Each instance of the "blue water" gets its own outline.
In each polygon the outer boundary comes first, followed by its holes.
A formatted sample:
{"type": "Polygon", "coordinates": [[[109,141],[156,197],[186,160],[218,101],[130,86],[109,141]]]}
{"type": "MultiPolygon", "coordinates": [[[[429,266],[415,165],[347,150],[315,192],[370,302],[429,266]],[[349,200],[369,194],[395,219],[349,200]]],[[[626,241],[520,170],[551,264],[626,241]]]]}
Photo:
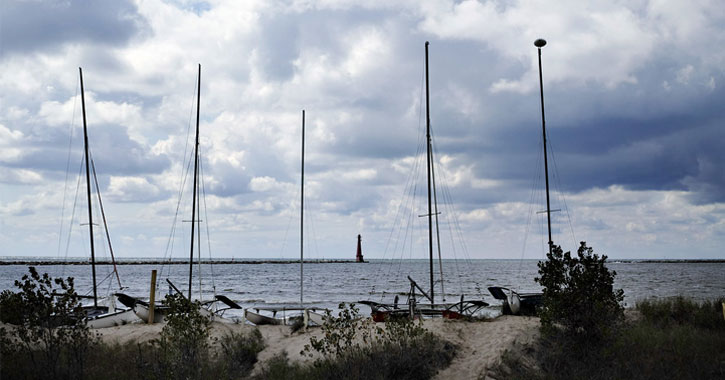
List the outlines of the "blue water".
{"type": "MultiPolygon", "coordinates": [[[[340,302],[367,300],[391,302],[395,294],[406,292],[410,286],[406,276],[411,276],[424,290],[429,288],[429,263],[424,260],[406,260],[402,261],[373,261],[369,263],[334,263],[304,264],[304,303],[335,309],[340,302]]],[[[683,295],[702,300],[725,296],[725,263],[608,263],[609,268],[617,272],[615,287],[624,289],[626,305],[632,307],[637,300],[650,297],[660,298],[683,295]]],[[[244,307],[255,306],[271,306],[283,304],[300,304],[300,265],[296,264],[233,264],[201,265],[202,298],[209,299],[216,292],[227,296],[244,307]]],[[[536,260],[477,260],[465,261],[444,260],[444,276],[445,298],[449,301],[458,300],[462,293],[469,299],[483,299],[493,305],[499,305],[488,293],[487,287],[496,285],[509,287],[524,292],[541,290],[534,280],[537,275],[536,260]]],[[[188,287],[188,265],[118,265],[124,293],[148,298],[151,269],[159,270],[159,290],[165,293],[168,288],[165,279],[169,279],[186,294],[188,287]]],[[[40,273],[46,272],[55,277],[74,276],[77,291],[82,294],[91,294],[91,271],[89,265],[51,265],[37,267],[40,273]]],[[[27,272],[27,267],[20,265],[1,265],[0,270],[0,290],[14,289],[13,282],[27,272]]],[[[116,280],[111,274],[112,265],[99,265],[97,269],[100,296],[119,290],[116,280]]],[[[195,274],[193,282],[194,299],[199,297],[199,278],[195,274]]],[[[440,300],[441,288],[438,282],[435,289],[436,299],[440,300]]],[[[440,278],[436,262],[436,281],[440,278]]],[[[194,269],[197,275],[200,269],[195,264],[194,269]]]]}

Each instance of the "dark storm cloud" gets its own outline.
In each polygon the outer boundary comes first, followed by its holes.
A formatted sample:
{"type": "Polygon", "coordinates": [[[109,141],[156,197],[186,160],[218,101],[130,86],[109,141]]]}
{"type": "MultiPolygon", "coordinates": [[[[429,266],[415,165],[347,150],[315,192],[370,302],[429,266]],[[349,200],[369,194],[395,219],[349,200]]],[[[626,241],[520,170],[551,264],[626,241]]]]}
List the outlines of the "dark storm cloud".
{"type": "Polygon", "coordinates": [[[70,1],[48,0],[44,1],[22,0],[4,0],[0,14],[0,24],[1,48],[4,54],[54,50],[67,43],[76,42],[87,42],[114,45],[123,45],[144,27],[145,21],[137,12],[135,4],[131,1],[96,1],[82,0],[70,1]]]}

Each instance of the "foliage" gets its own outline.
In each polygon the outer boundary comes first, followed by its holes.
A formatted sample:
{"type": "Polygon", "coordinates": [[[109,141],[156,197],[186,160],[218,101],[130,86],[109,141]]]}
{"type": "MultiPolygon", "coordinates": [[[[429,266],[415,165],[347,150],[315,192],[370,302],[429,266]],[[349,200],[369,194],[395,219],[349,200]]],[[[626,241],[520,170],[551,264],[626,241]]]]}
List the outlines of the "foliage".
{"type": "Polygon", "coordinates": [[[455,348],[451,343],[442,340],[424,329],[421,324],[405,318],[390,320],[385,323],[385,328],[378,327],[368,318],[360,318],[359,311],[354,304],[340,304],[340,311],[337,317],[332,317],[329,313],[325,325],[322,326],[323,334],[321,338],[311,337],[310,342],[301,353],[313,356],[313,350],[323,355],[308,366],[290,362],[285,355],[278,356],[267,362],[258,376],[263,379],[349,379],[372,378],[421,379],[431,378],[439,368],[447,366],[454,356],[455,348]]]}
{"type": "Polygon", "coordinates": [[[81,378],[84,370],[86,353],[97,344],[97,339],[89,330],[84,321],[85,316],[74,288],[73,277],[52,279],[46,272],[41,276],[34,267],[29,267],[29,274],[24,275],[20,281],[16,280],[15,285],[20,291],[16,293],[7,290],[0,294],[0,313],[3,322],[16,325],[10,328],[0,328],[0,341],[2,357],[2,374],[12,378],[14,374],[24,373],[22,377],[41,378],[81,378]]]}
{"type": "Polygon", "coordinates": [[[709,301],[697,302],[682,296],[678,296],[670,299],[662,300],[643,300],[638,302],[636,306],[641,315],[649,322],[661,328],[669,328],[679,325],[691,325],[699,328],[715,330],[720,329],[725,329],[725,319],[723,315],[723,305],[725,298],[709,301]]]}
{"type": "Polygon", "coordinates": [[[722,312],[721,300],[700,303],[679,297],[672,299],[643,301],[637,304],[637,312],[641,313],[642,318],[632,318],[610,340],[590,343],[585,350],[577,349],[581,347],[571,335],[556,333],[543,336],[537,345],[528,348],[525,353],[507,352],[504,356],[501,365],[495,369],[494,377],[504,379],[718,379],[725,378],[725,323],[722,312]],[[685,315],[697,316],[681,318],[685,315]]]}
{"type": "Polygon", "coordinates": [[[368,319],[361,318],[359,310],[354,303],[350,304],[340,303],[338,307],[340,310],[337,317],[332,317],[330,310],[326,311],[326,322],[321,328],[323,332],[323,337],[319,339],[313,336],[310,340],[310,344],[306,345],[302,354],[307,354],[312,357],[313,350],[325,355],[334,355],[338,356],[352,349],[360,348],[360,340],[364,343],[371,343],[371,331],[373,322],[368,319]],[[361,339],[356,339],[359,335],[361,339]]]}
{"type": "Polygon", "coordinates": [[[612,333],[623,318],[623,308],[621,304],[624,298],[623,291],[612,289],[616,271],[610,271],[605,265],[607,257],[594,254],[592,248],[586,246],[586,242],[581,242],[576,257],[572,257],[569,251],[564,254],[560,246],[553,246],[552,252],[547,255],[547,260],[538,263],[540,277],[535,280],[543,286],[543,305],[540,311],[542,330],[546,333],[553,333],[557,326],[563,327],[565,333],[575,336],[584,341],[603,339],[612,333]]]}
{"type": "Polygon", "coordinates": [[[201,379],[209,359],[210,319],[200,313],[201,305],[199,301],[191,301],[180,294],[166,295],[163,302],[168,308],[165,315],[166,324],[163,328],[159,340],[154,343],[158,345],[158,353],[159,359],[156,364],[151,363],[151,370],[163,378],[194,379],[201,379]]]}
{"type": "Polygon", "coordinates": [[[224,365],[226,374],[231,378],[235,376],[243,376],[251,372],[257,360],[257,356],[264,348],[264,342],[261,332],[256,328],[248,334],[238,333],[231,333],[222,337],[220,341],[221,349],[221,358],[220,362],[224,365]]]}

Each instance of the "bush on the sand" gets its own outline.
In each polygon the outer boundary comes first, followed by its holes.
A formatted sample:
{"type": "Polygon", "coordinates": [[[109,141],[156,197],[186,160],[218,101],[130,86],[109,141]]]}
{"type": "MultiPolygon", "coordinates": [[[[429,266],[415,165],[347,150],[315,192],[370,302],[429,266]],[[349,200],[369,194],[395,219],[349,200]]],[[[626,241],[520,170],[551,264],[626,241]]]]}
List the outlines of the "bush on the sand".
{"type": "Polygon", "coordinates": [[[257,360],[257,356],[264,348],[263,338],[260,331],[256,328],[248,334],[240,333],[231,333],[220,338],[220,348],[221,346],[219,361],[224,368],[224,372],[230,378],[234,378],[248,374],[253,368],[257,360]]]}
{"type": "Polygon", "coordinates": [[[586,242],[582,242],[575,257],[568,252],[564,253],[560,246],[552,246],[552,252],[547,254],[547,260],[538,263],[540,277],[535,279],[543,288],[543,305],[539,313],[544,333],[555,333],[560,325],[566,333],[579,338],[583,341],[598,340],[608,337],[623,319],[623,308],[621,304],[624,297],[622,289],[614,290],[613,284],[616,273],[605,266],[607,255],[600,256],[594,253],[592,248],[586,246],[586,242]]]}
{"type": "Polygon", "coordinates": [[[324,355],[310,364],[291,363],[285,355],[278,356],[267,362],[257,377],[263,379],[359,379],[363,378],[426,379],[431,378],[438,370],[447,366],[454,356],[455,348],[451,343],[444,341],[423,328],[420,324],[407,319],[399,319],[387,321],[384,328],[372,325],[369,319],[359,318],[359,310],[353,305],[340,304],[341,311],[337,317],[328,316],[327,322],[323,327],[323,336],[319,339],[312,337],[311,342],[302,353],[312,355],[313,351],[324,355]]]}
{"type": "Polygon", "coordinates": [[[40,275],[34,267],[29,267],[29,274],[24,275],[20,281],[16,280],[14,285],[20,290],[16,293],[7,290],[0,293],[0,314],[3,322],[15,325],[8,328],[0,328],[0,378],[81,378],[86,364],[86,355],[97,343],[97,339],[84,324],[84,314],[79,301],[79,297],[75,291],[73,277],[52,279],[47,273],[40,275]]]}
{"type": "Polygon", "coordinates": [[[559,333],[543,336],[536,345],[526,348],[524,352],[507,352],[494,377],[504,379],[719,379],[725,378],[725,322],[721,305],[724,299],[699,303],[692,300],[679,297],[672,299],[642,301],[637,304],[636,313],[642,314],[637,318],[630,318],[615,335],[606,341],[592,341],[585,349],[571,336],[559,333]]]}
{"type": "Polygon", "coordinates": [[[165,314],[166,324],[163,328],[159,339],[152,342],[158,347],[154,360],[148,363],[148,368],[160,378],[201,378],[209,362],[209,355],[210,319],[200,313],[200,301],[191,301],[179,294],[166,295],[163,302],[168,308],[165,314]]]}

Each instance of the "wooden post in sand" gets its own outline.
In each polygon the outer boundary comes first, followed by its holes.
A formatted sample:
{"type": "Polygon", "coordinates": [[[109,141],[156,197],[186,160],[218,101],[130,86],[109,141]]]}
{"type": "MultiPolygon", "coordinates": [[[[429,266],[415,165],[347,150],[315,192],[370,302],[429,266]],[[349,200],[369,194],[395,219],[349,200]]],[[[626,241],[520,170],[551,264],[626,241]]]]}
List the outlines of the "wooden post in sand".
{"type": "Polygon", "coordinates": [[[723,316],[725,320],[725,302],[722,302],[723,316]]]}
{"type": "Polygon", "coordinates": [[[152,270],[151,277],[151,282],[150,291],[148,319],[147,324],[154,324],[154,317],[155,295],[155,285],[157,273],[157,270],[152,270]]]}

